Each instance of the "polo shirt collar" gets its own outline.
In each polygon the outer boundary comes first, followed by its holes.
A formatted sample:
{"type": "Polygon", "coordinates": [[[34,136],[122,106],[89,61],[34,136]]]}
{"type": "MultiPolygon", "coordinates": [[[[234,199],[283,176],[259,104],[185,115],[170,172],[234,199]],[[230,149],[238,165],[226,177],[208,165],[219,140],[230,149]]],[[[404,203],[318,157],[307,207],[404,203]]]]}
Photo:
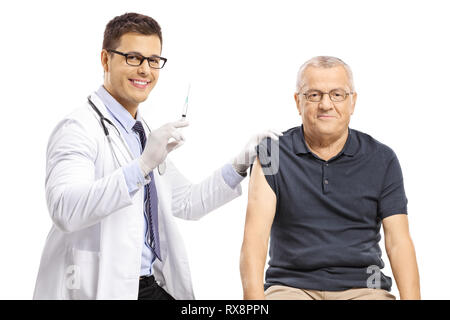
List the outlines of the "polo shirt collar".
{"type": "Polygon", "coordinates": [[[303,130],[303,125],[299,126],[292,136],[293,149],[296,154],[306,154],[311,152],[307,146],[305,140],[303,130]]]}
{"type": "Polygon", "coordinates": [[[343,151],[342,153],[349,156],[354,156],[354,155],[356,152],[358,145],[357,139],[352,129],[349,128],[348,131],[348,137],[345,145],[344,146],[343,151]]]}
{"type": "MultiPolygon", "coordinates": [[[[303,125],[301,125],[294,133],[292,136],[293,151],[297,154],[307,154],[311,152],[307,146],[305,141],[303,129],[303,125]]],[[[353,130],[349,128],[348,130],[349,132],[348,137],[343,149],[339,154],[344,154],[348,156],[353,156],[356,152],[358,143],[357,143],[355,135],[353,134],[353,130]]]]}
{"type": "Polygon", "coordinates": [[[126,109],[106,90],[102,84],[96,92],[108,110],[126,131],[128,133],[132,132],[132,129],[136,122],[136,121],[126,109]]]}

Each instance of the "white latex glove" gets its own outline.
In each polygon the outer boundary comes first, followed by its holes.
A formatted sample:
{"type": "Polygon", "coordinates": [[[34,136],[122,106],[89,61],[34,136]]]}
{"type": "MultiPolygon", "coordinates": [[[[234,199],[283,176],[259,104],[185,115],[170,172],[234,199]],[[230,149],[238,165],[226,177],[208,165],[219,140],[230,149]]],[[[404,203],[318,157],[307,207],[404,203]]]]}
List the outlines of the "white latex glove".
{"type": "Polygon", "coordinates": [[[144,175],[148,175],[151,171],[164,161],[168,154],[170,152],[184,144],[185,139],[181,132],[176,129],[190,125],[187,120],[183,119],[175,122],[168,123],[153,131],[148,135],[146,145],[139,159],[139,163],[144,175]],[[172,137],[175,141],[168,142],[172,137]]]}
{"type": "Polygon", "coordinates": [[[232,161],[232,165],[237,172],[245,177],[247,170],[254,161],[257,155],[256,146],[259,145],[262,140],[268,137],[276,141],[280,140],[278,137],[284,135],[279,130],[269,129],[257,134],[252,136],[243,149],[232,161]]]}

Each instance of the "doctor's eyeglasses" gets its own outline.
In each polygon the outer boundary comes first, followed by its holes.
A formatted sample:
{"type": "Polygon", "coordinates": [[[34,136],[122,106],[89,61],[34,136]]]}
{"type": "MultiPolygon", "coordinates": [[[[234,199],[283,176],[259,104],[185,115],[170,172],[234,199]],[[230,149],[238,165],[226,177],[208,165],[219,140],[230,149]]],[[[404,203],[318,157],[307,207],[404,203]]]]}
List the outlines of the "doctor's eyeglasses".
{"type": "Polygon", "coordinates": [[[346,92],[345,90],[341,89],[334,89],[328,92],[323,92],[319,90],[309,90],[305,93],[301,94],[304,95],[307,101],[314,102],[320,102],[325,94],[328,94],[331,101],[336,102],[340,102],[344,101],[347,97],[349,95],[354,93],[352,92],[346,92]]]}
{"type": "Polygon", "coordinates": [[[137,53],[125,53],[110,49],[108,51],[109,52],[124,56],[126,59],[126,63],[131,66],[139,66],[144,62],[142,61],[147,60],[150,67],[154,69],[162,69],[167,61],[167,59],[159,56],[155,55],[148,57],[142,56],[141,54],[137,53]]]}

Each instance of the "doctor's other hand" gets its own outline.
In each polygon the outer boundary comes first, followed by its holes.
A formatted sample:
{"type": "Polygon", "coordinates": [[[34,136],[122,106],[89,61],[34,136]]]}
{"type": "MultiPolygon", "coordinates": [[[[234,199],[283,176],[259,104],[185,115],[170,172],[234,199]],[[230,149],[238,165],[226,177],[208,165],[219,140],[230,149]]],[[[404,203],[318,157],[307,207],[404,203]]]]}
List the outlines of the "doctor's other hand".
{"type": "Polygon", "coordinates": [[[140,166],[145,175],[149,174],[156,167],[163,162],[169,153],[184,144],[185,139],[181,132],[178,129],[189,125],[188,120],[182,119],[174,122],[168,123],[153,131],[148,135],[146,145],[139,159],[140,166]],[[172,137],[173,141],[169,142],[172,137]]]}
{"type": "Polygon", "coordinates": [[[234,168],[240,175],[245,176],[247,170],[254,161],[256,157],[257,153],[256,148],[260,143],[263,139],[268,138],[278,141],[279,139],[278,137],[284,135],[279,130],[269,129],[252,136],[249,140],[245,146],[237,156],[233,159],[232,164],[234,168]]]}

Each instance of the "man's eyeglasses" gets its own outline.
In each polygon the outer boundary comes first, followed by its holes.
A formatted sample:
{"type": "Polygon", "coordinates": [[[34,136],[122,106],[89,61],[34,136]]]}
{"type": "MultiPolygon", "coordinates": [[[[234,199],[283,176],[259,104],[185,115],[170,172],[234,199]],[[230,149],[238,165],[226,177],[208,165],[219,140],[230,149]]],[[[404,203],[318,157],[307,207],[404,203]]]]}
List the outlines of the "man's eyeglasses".
{"type": "Polygon", "coordinates": [[[307,101],[314,102],[320,102],[325,94],[328,94],[331,101],[336,102],[340,102],[344,101],[347,97],[349,95],[354,93],[352,92],[346,92],[345,90],[341,89],[334,89],[328,92],[323,92],[319,90],[310,90],[304,93],[297,93],[304,95],[307,101]]]}
{"type": "Polygon", "coordinates": [[[143,56],[137,53],[125,53],[110,49],[109,48],[108,52],[110,52],[124,56],[126,59],[126,63],[131,66],[139,66],[144,62],[142,61],[147,60],[150,67],[156,69],[162,69],[167,61],[167,59],[159,56],[155,55],[148,57],[143,56]]]}

